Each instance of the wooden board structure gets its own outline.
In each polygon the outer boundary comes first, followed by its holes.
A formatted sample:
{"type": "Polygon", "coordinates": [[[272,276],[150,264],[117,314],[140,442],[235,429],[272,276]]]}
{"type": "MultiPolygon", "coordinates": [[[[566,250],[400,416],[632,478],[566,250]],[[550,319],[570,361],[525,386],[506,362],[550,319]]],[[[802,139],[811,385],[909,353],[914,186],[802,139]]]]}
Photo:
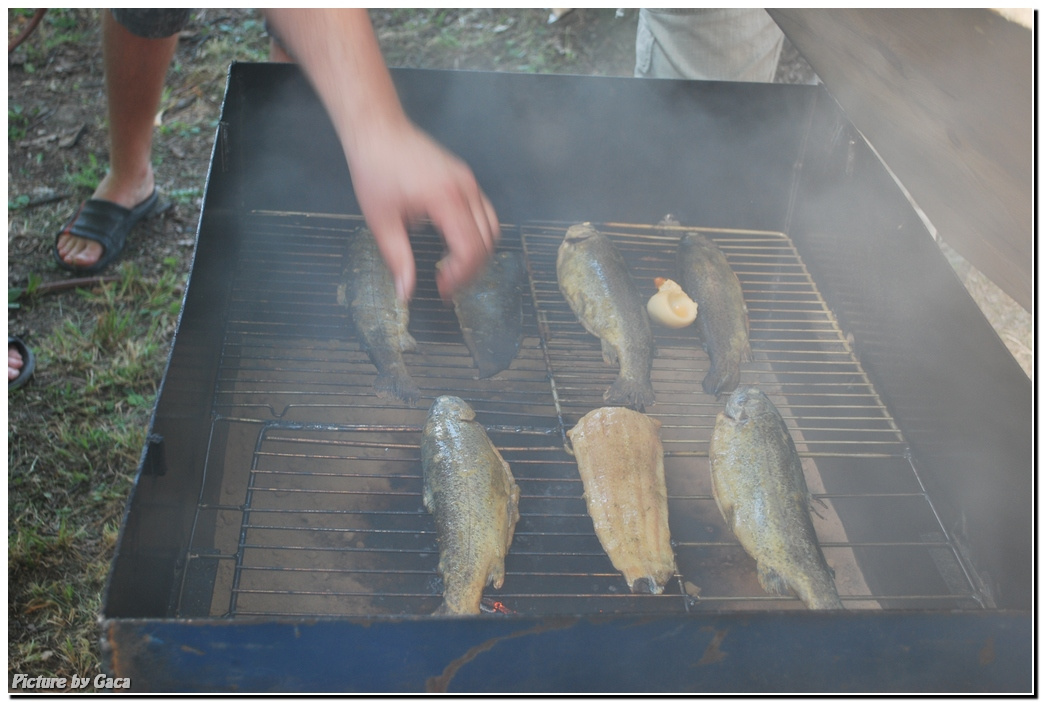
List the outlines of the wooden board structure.
{"type": "Polygon", "coordinates": [[[1033,43],[1032,28],[1008,19],[1006,15],[989,9],[777,9],[769,13],[910,194],[943,239],[1031,313],[1033,301],[1033,43]]]}

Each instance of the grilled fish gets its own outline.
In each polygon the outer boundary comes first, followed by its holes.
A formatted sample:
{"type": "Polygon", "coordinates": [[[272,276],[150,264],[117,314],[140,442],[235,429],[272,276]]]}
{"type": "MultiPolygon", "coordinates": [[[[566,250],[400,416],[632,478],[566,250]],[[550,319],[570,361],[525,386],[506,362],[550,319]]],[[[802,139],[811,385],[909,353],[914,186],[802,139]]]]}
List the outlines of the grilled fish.
{"type": "Polygon", "coordinates": [[[474,410],[462,399],[452,396],[441,396],[436,399],[428,412],[421,442],[424,506],[434,516],[440,553],[438,570],[444,580],[444,600],[434,614],[479,614],[483,588],[490,583],[498,590],[506,577],[504,560],[510,546],[519,516],[518,503],[520,493],[509,466],[491,442],[484,429],[476,420],[474,410]]]}
{"type": "Polygon", "coordinates": [[[779,594],[795,593],[810,609],[843,609],[836,589],[832,571],[824,559],[810,516],[810,495],[797,451],[784,420],[768,397],[758,387],[740,386],[731,395],[723,411],[718,414],[710,445],[710,460],[713,494],[726,522],[748,554],[756,560],[759,580],[764,590],[779,594]]]}
{"type": "Polygon", "coordinates": [[[740,283],[723,253],[713,241],[695,232],[686,232],[681,240],[678,253],[680,283],[683,289],[698,305],[698,312],[694,325],[707,350],[711,365],[701,384],[705,393],[718,397],[723,393],[731,391],[740,384],[740,363],[753,359],[749,340],[749,326],[747,310],[740,283]]]}
{"type": "Polygon", "coordinates": [[[509,251],[502,251],[489,259],[478,277],[453,297],[456,315],[459,321],[465,343],[478,368],[478,378],[488,378],[508,368],[519,349],[523,334],[522,294],[526,278],[524,265],[520,253],[509,251]]]}
{"type": "Polygon", "coordinates": [[[416,341],[408,331],[409,313],[407,304],[397,299],[392,277],[382,258],[373,235],[367,228],[361,228],[351,238],[348,245],[348,261],[343,283],[338,290],[338,300],[347,306],[362,345],[377,370],[377,377],[374,383],[375,393],[382,398],[392,396],[413,406],[421,393],[407,370],[402,353],[417,350],[416,341]]]}
{"type": "Polygon", "coordinates": [[[588,412],[568,433],[585,490],[584,497],[599,540],[615,568],[621,571],[632,592],[660,594],[670,577],[677,571],[670,540],[667,498],[659,420],[623,407],[605,407],[588,412]]]}
{"type": "Polygon", "coordinates": [[[583,327],[601,340],[603,358],[609,365],[620,364],[619,376],[603,395],[608,403],[633,407],[639,410],[654,403],[655,397],[651,382],[651,371],[654,349],[652,332],[644,301],[638,293],[623,259],[606,236],[586,222],[569,227],[558,251],[556,268],[560,290],[583,327]]]}

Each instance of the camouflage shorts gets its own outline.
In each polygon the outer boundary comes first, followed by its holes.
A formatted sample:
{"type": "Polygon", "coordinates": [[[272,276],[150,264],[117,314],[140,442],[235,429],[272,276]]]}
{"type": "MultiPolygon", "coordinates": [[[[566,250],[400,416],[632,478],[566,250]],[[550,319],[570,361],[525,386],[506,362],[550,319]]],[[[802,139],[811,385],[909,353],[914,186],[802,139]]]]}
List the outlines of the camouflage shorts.
{"type": "Polygon", "coordinates": [[[177,33],[186,26],[192,9],[157,9],[121,8],[111,10],[114,19],[121,25],[133,34],[140,37],[150,39],[156,39],[169,37],[177,33]]]}

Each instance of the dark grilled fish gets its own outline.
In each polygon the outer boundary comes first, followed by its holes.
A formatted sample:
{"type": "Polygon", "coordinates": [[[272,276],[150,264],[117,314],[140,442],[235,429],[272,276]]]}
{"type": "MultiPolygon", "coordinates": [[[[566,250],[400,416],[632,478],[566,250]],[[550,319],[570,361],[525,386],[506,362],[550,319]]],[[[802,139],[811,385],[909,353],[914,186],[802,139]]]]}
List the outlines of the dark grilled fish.
{"type": "Polygon", "coordinates": [[[568,433],[584,488],[584,496],[598,539],[614,565],[623,575],[632,592],[660,594],[669,579],[677,570],[671,545],[663,458],[664,453],[660,435],[661,421],[624,407],[605,407],[588,412],[568,433]]]}
{"type": "Polygon", "coordinates": [[[502,251],[489,259],[478,277],[454,295],[453,300],[465,343],[478,368],[478,378],[488,378],[508,368],[519,349],[523,334],[522,326],[523,322],[522,298],[526,274],[521,254],[510,251],[502,251]]]}
{"type": "Polygon", "coordinates": [[[421,393],[408,372],[402,353],[415,350],[418,344],[408,331],[409,313],[407,304],[397,299],[393,280],[381,256],[374,238],[368,228],[360,228],[350,239],[348,246],[348,261],[343,283],[338,290],[339,302],[347,306],[362,346],[377,369],[377,377],[374,383],[375,393],[382,398],[392,396],[413,406],[421,393]]]}
{"type": "Polygon", "coordinates": [[[831,571],[820,548],[810,515],[811,499],[800,460],[784,420],[768,397],[758,387],[740,386],[732,393],[723,411],[718,414],[710,445],[710,460],[713,494],[726,522],[748,554],[756,560],[759,580],[764,590],[779,594],[795,594],[811,609],[843,609],[831,571]]]}
{"type": "Polygon", "coordinates": [[[651,370],[654,350],[652,333],[644,299],[639,295],[624,260],[607,237],[586,222],[569,227],[558,251],[556,268],[560,290],[583,327],[601,340],[603,358],[607,364],[620,364],[619,376],[604,394],[605,401],[611,404],[631,406],[639,410],[654,403],[655,397],[651,381],[651,370]]]}
{"type": "Polygon", "coordinates": [[[723,253],[713,241],[695,232],[686,232],[682,238],[679,247],[679,276],[682,289],[698,304],[698,312],[694,325],[706,348],[711,364],[702,384],[704,392],[718,397],[723,393],[731,391],[740,384],[740,363],[752,359],[749,337],[748,314],[740,283],[723,253]]]}
{"type": "Polygon", "coordinates": [[[506,577],[504,560],[510,546],[518,518],[519,491],[509,466],[491,442],[484,429],[476,420],[474,410],[462,399],[452,396],[441,396],[436,399],[429,410],[421,441],[421,453],[424,478],[423,503],[434,517],[440,553],[438,569],[444,580],[444,601],[434,614],[479,614],[483,588],[490,583],[498,590],[506,577]]]}

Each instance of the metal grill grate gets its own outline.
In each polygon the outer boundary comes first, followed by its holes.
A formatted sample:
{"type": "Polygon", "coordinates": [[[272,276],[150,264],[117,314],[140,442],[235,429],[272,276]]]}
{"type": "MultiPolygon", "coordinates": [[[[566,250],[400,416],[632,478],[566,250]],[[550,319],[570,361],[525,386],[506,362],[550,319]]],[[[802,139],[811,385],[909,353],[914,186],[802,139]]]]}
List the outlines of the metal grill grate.
{"type": "MultiPolygon", "coordinates": [[[[707,446],[721,402],[702,393],[700,382],[710,362],[692,328],[655,331],[657,350],[652,376],[658,402],[646,411],[663,422],[670,523],[680,573],[660,596],[632,595],[600,546],[588,516],[574,459],[563,450],[564,432],[596,406],[618,371],[603,364],[599,342],[580,327],[557,288],[554,259],[567,225],[505,226],[501,247],[524,251],[532,286],[525,303],[525,339],[511,368],[492,379],[477,380],[453,312],[439,300],[431,274],[441,243],[429,228],[413,235],[419,277],[409,326],[421,349],[405,359],[424,396],[416,409],[380,399],[371,391],[375,370],[358,344],[336,292],[344,266],[344,235],[358,225],[358,218],[268,212],[254,213],[232,286],[214,408],[213,433],[179,607],[181,616],[423,615],[437,607],[441,591],[434,523],[422,506],[419,437],[429,403],[440,394],[455,394],[468,401],[511,467],[521,490],[521,517],[507,561],[504,588],[485,590],[487,610],[537,614],[803,608],[796,599],[766,595],[758,584],[754,565],[725,526],[711,495],[707,446]]],[[[754,361],[742,367],[742,379],[767,391],[785,417],[802,457],[810,489],[820,500],[814,523],[846,607],[972,608],[982,601],[915,474],[905,443],[787,237],[777,232],[698,229],[719,243],[741,281],[749,310],[754,361]],[[861,563],[886,576],[865,578],[861,563]]],[[[649,225],[598,224],[624,252],[639,288],[651,295],[655,275],[674,277],[676,235],[649,225]]]]}

